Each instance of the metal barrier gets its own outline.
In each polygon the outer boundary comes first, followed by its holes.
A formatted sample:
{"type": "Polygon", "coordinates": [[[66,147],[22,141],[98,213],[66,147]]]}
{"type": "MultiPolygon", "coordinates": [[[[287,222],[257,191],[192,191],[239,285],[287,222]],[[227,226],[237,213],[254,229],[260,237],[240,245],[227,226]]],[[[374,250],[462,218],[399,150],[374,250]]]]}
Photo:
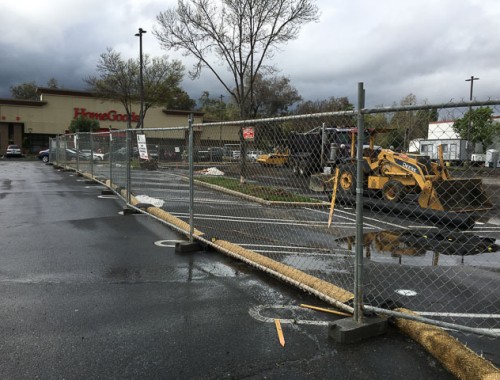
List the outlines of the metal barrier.
{"type": "Polygon", "coordinates": [[[267,119],[188,125],[175,128],[162,128],[61,136],[57,138],[56,160],[59,165],[70,167],[108,185],[130,205],[144,210],[185,234],[314,294],[361,319],[366,311],[372,311],[488,336],[499,337],[500,234],[499,201],[500,179],[498,152],[481,156],[480,142],[492,144],[498,134],[498,122],[491,116],[500,114],[500,101],[470,102],[366,109],[363,104],[364,90],[361,86],[357,110],[267,119]],[[100,162],[79,153],[74,160],[70,149],[95,151],[98,146],[105,154],[100,162]],[[474,145],[463,140],[452,126],[453,122],[469,135],[474,137],[474,145]],[[488,109],[491,117],[481,120],[471,111],[488,109]],[[145,135],[146,144],[138,143],[137,135],[145,135]],[[139,156],[147,150],[148,160],[139,156]]]}

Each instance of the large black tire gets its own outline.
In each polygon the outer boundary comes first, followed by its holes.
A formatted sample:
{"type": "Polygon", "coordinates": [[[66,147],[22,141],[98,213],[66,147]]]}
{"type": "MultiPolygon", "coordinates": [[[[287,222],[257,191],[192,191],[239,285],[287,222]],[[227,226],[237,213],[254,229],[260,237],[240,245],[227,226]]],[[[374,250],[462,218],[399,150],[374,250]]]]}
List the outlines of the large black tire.
{"type": "Polygon", "coordinates": [[[394,180],[389,180],[383,187],[382,191],[384,199],[390,202],[399,202],[405,197],[406,193],[405,187],[398,181],[394,180]]]}
{"type": "Polygon", "coordinates": [[[354,163],[348,163],[346,164],[341,164],[339,167],[339,174],[337,188],[337,195],[341,198],[348,198],[356,196],[356,186],[357,174],[356,167],[354,163]]]}

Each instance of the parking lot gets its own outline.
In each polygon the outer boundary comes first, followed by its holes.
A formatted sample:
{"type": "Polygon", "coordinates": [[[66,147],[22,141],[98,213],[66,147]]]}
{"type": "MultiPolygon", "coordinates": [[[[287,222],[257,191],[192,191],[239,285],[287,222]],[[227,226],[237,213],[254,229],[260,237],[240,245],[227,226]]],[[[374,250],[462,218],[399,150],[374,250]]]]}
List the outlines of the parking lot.
{"type": "MultiPolygon", "coordinates": [[[[123,215],[123,201],[102,193],[103,187],[90,182],[70,171],[58,170],[38,162],[0,161],[0,237],[2,242],[0,283],[2,306],[1,377],[11,379],[34,378],[195,378],[199,379],[246,378],[328,379],[332,378],[389,379],[453,378],[438,362],[418,345],[391,327],[386,335],[353,345],[335,344],[327,335],[326,324],[339,317],[301,308],[300,304],[326,305],[310,296],[229,258],[211,251],[182,255],[173,253],[175,243],[186,238],[145,215],[123,215]],[[282,319],[285,347],[280,346],[274,322],[276,318],[282,319]]],[[[489,359],[497,360],[498,343],[467,336],[469,347],[481,349],[489,359]]],[[[171,191],[177,190],[170,203],[185,201],[185,188],[170,185],[171,191]]],[[[207,192],[204,196],[207,210],[214,209],[214,195],[207,192]]],[[[234,199],[223,197],[228,207],[234,199]]],[[[168,189],[168,181],[161,184],[168,189]]]]}
{"type": "MultiPolygon", "coordinates": [[[[491,275],[500,271],[500,254],[497,249],[500,239],[500,226],[496,218],[483,215],[468,229],[450,229],[442,224],[430,225],[428,220],[399,216],[366,209],[364,223],[366,259],[365,266],[367,272],[365,297],[372,305],[379,306],[390,301],[435,318],[495,331],[499,328],[499,300],[483,290],[485,280],[498,282],[498,277],[491,275]],[[478,272],[467,278],[467,292],[462,291],[464,287],[462,271],[468,266],[478,272]],[[476,245],[464,253],[463,238],[476,245]],[[451,300],[460,300],[459,306],[451,300]]],[[[238,245],[348,289],[353,288],[353,245],[356,226],[356,215],[353,207],[338,207],[335,211],[331,226],[327,228],[329,207],[295,206],[266,207],[261,204],[201,186],[196,186],[194,201],[194,225],[209,238],[225,238],[238,245]]],[[[132,191],[136,196],[144,195],[164,201],[164,209],[181,220],[189,221],[188,205],[189,195],[186,168],[168,166],[156,171],[133,171],[132,191]]],[[[249,181],[260,181],[277,186],[288,184],[287,189],[312,195],[307,189],[305,181],[290,181],[290,171],[285,168],[261,168],[256,166],[249,181]]],[[[226,173],[231,173],[227,165],[219,168],[226,173]]],[[[320,194],[326,201],[329,196],[320,194]]],[[[488,190],[494,190],[494,184],[488,190]]]]}

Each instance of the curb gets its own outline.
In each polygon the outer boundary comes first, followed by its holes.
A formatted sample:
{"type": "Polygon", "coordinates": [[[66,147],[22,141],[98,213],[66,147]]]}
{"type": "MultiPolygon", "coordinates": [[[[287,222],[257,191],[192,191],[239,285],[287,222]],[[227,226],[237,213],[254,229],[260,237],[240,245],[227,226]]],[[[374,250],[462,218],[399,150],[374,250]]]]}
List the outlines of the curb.
{"type": "MultiPolygon", "coordinates": [[[[492,363],[481,357],[440,328],[420,322],[399,318],[395,318],[395,325],[403,332],[421,345],[451,373],[460,379],[476,379],[487,380],[500,379],[500,370],[493,365],[492,363]]],[[[410,310],[402,309],[394,309],[400,312],[418,316],[418,314],[410,310]]]]}

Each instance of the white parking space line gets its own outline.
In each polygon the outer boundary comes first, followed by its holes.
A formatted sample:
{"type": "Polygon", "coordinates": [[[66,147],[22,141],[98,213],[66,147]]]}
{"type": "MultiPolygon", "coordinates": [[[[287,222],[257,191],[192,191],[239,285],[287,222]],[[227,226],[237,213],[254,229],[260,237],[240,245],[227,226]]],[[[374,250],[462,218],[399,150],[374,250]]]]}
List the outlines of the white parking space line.
{"type": "Polygon", "coordinates": [[[464,231],[463,232],[463,233],[470,234],[489,232],[495,232],[500,231],[500,226],[496,227],[481,226],[481,228],[476,230],[464,231]]]}
{"type": "Polygon", "coordinates": [[[176,243],[180,243],[185,241],[187,240],[158,240],[160,241],[155,241],[154,243],[156,246],[172,248],[175,248],[176,243]]]}
{"type": "MultiPolygon", "coordinates": [[[[345,219],[350,221],[355,225],[356,220],[355,215],[355,214],[348,213],[344,211],[344,213],[348,215],[349,216],[344,216],[338,215],[338,213],[335,215],[334,213],[334,219],[332,223],[333,226],[338,225],[338,223],[335,223],[335,219],[345,219]]],[[[305,208],[305,210],[323,214],[323,215],[328,216],[328,212],[309,208],[305,208]]],[[[377,229],[381,230],[384,229],[380,226],[372,224],[366,223],[362,224],[369,228],[377,229]]],[[[337,210],[337,212],[342,212],[341,210],[337,210]]],[[[383,223],[385,223],[381,221],[377,221],[383,223]]],[[[400,226],[398,227],[402,228],[404,227],[400,226]]]]}
{"type": "Polygon", "coordinates": [[[312,325],[321,326],[327,326],[332,320],[325,320],[321,321],[315,320],[288,319],[287,318],[283,319],[278,316],[268,317],[262,315],[261,313],[264,309],[268,309],[305,310],[307,310],[303,308],[298,306],[274,305],[259,305],[249,309],[249,315],[256,320],[265,323],[275,323],[275,319],[279,319],[282,324],[312,325]]]}
{"type": "MultiPolygon", "coordinates": [[[[194,218],[200,220],[214,220],[244,223],[253,224],[262,224],[285,225],[297,226],[316,227],[327,227],[327,221],[323,222],[317,221],[294,220],[290,220],[267,218],[251,218],[245,217],[229,216],[206,214],[196,214],[195,212],[194,218]]],[[[340,227],[347,228],[355,228],[355,223],[336,223],[335,225],[340,227]]],[[[182,218],[187,218],[189,215],[186,213],[171,213],[175,216],[182,218]]]]}

